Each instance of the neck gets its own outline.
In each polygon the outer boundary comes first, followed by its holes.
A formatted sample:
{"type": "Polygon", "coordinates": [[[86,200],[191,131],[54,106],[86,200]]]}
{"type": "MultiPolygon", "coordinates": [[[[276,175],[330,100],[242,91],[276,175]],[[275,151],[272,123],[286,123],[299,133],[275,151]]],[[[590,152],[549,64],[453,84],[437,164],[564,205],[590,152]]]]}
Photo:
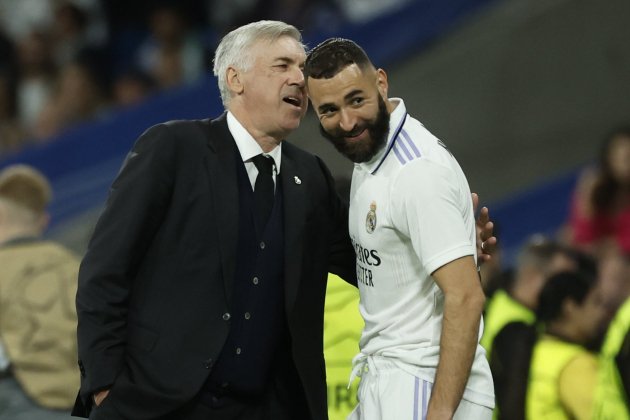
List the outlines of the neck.
{"type": "Polygon", "coordinates": [[[41,236],[41,232],[37,229],[24,227],[10,226],[12,227],[0,227],[0,244],[8,242],[15,239],[27,237],[37,237],[41,236]]]}
{"type": "Polygon", "coordinates": [[[548,322],[546,328],[546,332],[551,335],[559,338],[565,341],[574,343],[578,344],[582,344],[584,340],[582,340],[581,335],[578,329],[572,323],[566,322],[567,321],[562,319],[560,320],[552,321],[548,322]]]}
{"type": "Polygon", "coordinates": [[[515,300],[524,306],[531,310],[535,310],[535,306],[532,302],[532,299],[530,299],[529,294],[527,290],[519,286],[517,282],[512,289],[508,291],[509,295],[515,300]]]}
{"type": "Polygon", "coordinates": [[[248,132],[260,146],[265,153],[269,152],[279,145],[283,140],[287,134],[281,133],[268,133],[258,128],[254,121],[250,118],[250,114],[238,106],[232,106],[229,110],[239,122],[248,132]]]}

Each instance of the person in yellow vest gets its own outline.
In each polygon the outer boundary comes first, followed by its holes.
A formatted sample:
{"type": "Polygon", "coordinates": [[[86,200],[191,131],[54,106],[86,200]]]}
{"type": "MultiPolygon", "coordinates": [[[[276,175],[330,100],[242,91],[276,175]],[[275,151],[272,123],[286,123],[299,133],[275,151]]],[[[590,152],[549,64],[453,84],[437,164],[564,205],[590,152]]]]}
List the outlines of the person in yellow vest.
{"type": "Polygon", "coordinates": [[[535,320],[535,310],[539,293],[549,276],[560,271],[576,269],[577,263],[570,251],[554,241],[536,235],[525,244],[518,256],[513,280],[508,287],[497,290],[487,304],[484,319],[484,332],[480,343],[485,349],[490,361],[494,338],[508,323],[520,321],[529,324],[533,324],[535,320]]]}
{"type": "Polygon", "coordinates": [[[580,272],[563,272],[550,277],[540,293],[537,311],[537,322],[543,325],[543,332],[534,345],[529,372],[529,383],[526,396],[526,419],[539,420],[590,419],[592,414],[598,363],[596,356],[584,347],[599,331],[606,315],[600,291],[596,286],[595,278],[580,272]]]}
{"type": "Polygon", "coordinates": [[[48,224],[47,206],[51,197],[51,189],[48,180],[37,170],[24,164],[6,167],[0,174],[0,367],[3,372],[0,378],[0,420],[50,420],[67,419],[79,388],[79,372],[76,366],[76,328],[77,322],[74,300],[76,293],[79,258],[57,243],[41,239],[48,224]]]}
{"type": "Polygon", "coordinates": [[[357,396],[358,380],[348,387],[348,379],[350,375],[353,358],[358,351],[358,344],[364,324],[358,309],[359,303],[359,294],[357,288],[347,283],[336,275],[329,274],[326,296],[324,319],[324,353],[326,364],[328,399],[328,410],[329,420],[345,420],[357,403],[357,396]]]}
{"type": "MultiPolygon", "coordinates": [[[[593,420],[630,420],[630,414],[629,402],[630,398],[630,298],[628,297],[618,310],[608,328],[601,350],[599,360],[599,367],[593,414],[593,420]]],[[[626,280],[630,280],[630,256],[622,256],[620,261],[626,280]]]]}

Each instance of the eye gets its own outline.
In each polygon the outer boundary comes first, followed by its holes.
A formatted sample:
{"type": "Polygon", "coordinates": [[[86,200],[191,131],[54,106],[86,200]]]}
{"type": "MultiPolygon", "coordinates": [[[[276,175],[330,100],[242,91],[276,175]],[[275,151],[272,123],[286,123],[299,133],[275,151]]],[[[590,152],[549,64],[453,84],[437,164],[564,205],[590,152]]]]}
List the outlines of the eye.
{"type": "Polygon", "coordinates": [[[361,97],[356,97],[352,99],[351,102],[352,105],[359,105],[363,103],[364,99],[361,97]]]}
{"type": "Polygon", "coordinates": [[[338,110],[334,107],[326,107],[322,109],[320,109],[319,114],[321,116],[329,116],[338,110]]]}
{"type": "Polygon", "coordinates": [[[284,70],[288,69],[288,64],[278,64],[274,65],[274,67],[275,68],[279,70],[284,70]]]}

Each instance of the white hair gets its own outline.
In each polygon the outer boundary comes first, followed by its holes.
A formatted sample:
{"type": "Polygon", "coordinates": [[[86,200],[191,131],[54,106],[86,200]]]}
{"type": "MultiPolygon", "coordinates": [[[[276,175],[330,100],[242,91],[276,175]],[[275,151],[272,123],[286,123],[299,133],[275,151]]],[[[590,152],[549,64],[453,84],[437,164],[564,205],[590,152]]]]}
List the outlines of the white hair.
{"type": "Polygon", "coordinates": [[[253,63],[253,55],[249,53],[252,46],[257,42],[262,40],[272,42],[283,36],[287,36],[291,37],[300,43],[303,47],[301,34],[298,29],[293,26],[280,21],[276,21],[262,20],[263,21],[254,22],[237,28],[225,35],[220,42],[215,52],[213,72],[218,79],[218,84],[223,104],[226,109],[231,98],[231,93],[228,87],[226,78],[226,74],[228,67],[234,67],[244,71],[249,70],[253,63]]]}

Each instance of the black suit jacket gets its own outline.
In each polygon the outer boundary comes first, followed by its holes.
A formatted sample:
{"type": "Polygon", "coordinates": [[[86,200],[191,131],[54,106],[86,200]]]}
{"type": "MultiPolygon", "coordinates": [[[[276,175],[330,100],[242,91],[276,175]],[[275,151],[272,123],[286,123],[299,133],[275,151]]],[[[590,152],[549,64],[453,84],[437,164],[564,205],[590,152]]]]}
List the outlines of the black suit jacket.
{"type": "MultiPolygon", "coordinates": [[[[208,376],[226,340],[230,327],[229,317],[238,235],[238,193],[236,167],[239,156],[224,115],[215,120],[173,121],[150,128],[137,141],[112,185],[106,206],[97,224],[81,266],[77,296],[79,359],[82,376],[81,392],[74,413],[87,414],[92,393],[111,386],[109,399],[123,418],[149,418],[162,415],[184,404],[195,396],[208,376]]],[[[327,271],[335,272],[351,282],[355,281],[355,255],[348,236],[347,209],[336,194],[330,173],[320,159],[286,142],[282,146],[281,176],[284,197],[285,263],[285,302],[291,352],[313,419],[326,419],[326,394],[323,352],[323,313],[327,271]]]]}

